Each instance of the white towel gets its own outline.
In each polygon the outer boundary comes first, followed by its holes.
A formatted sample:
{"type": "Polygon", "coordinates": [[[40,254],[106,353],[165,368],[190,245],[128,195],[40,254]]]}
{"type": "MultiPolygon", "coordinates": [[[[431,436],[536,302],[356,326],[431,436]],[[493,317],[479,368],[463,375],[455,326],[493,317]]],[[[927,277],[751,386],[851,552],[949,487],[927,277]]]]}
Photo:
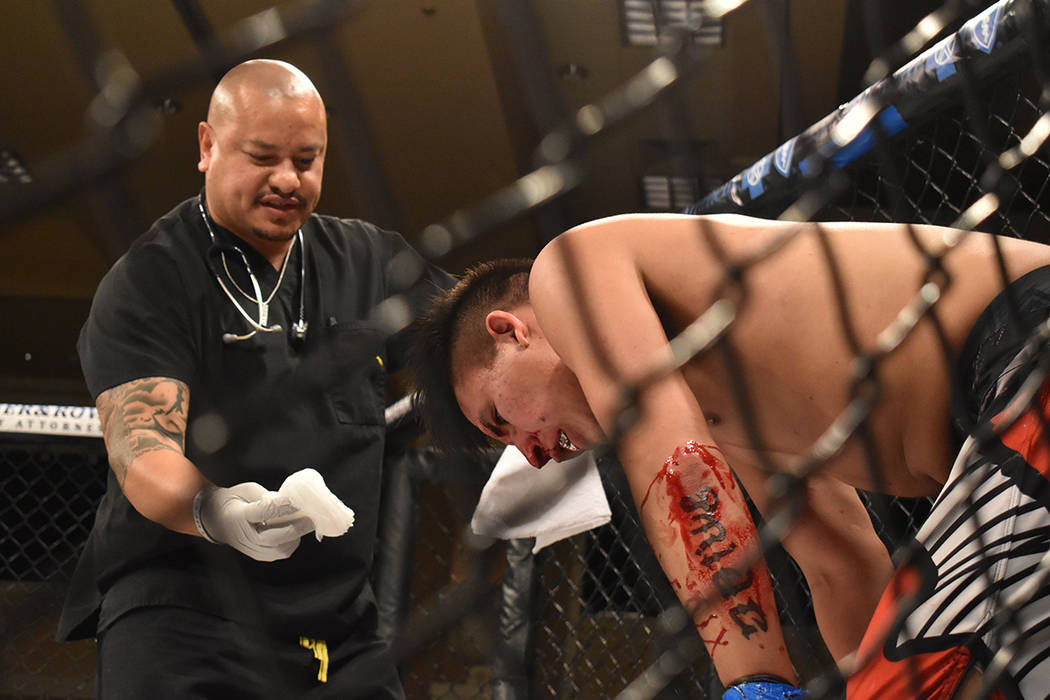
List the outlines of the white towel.
{"type": "Polygon", "coordinates": [[[472,530],[479,535],[503,539],[535,537],[534,553],[560,540],[608,523],[611,513],[594,458],[589,452],[560,463],[550,462],[540,469],[532,467],[517,448],[509,445],[501,455],[483,490],[471,522],[472,530]]]}

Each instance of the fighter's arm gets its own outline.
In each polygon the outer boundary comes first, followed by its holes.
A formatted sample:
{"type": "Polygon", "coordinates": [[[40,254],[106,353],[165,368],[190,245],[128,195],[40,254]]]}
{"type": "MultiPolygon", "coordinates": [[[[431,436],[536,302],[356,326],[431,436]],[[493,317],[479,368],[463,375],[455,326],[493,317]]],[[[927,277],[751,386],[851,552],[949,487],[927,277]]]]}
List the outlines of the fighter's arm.
{"type": "MultiPolygon", "coordinates": [[[[801,569],[811,590],[816,620],[825,644],[835,660],[839,661],[857,649],[881,595],[892,574],[893,567],[888,550],[876,533],[864,504],[853,487],[831,476],[819,474],[806,479],[803,507],[781,543],[801,569]]],[[[762,482],[756,483],[750,478],[759,471],[735,462],[734,467],[761,513],[771,513],[772,505],[762,482]]]]}
{"type": "Polygon", "coordinates": [[[184,454],[189,395],[188,387],[182,381],[161,377],[150,377],[130,381],[102,392],[96,402],[111,469],[129,502],[145,517],[172,530],[191,535],[199,534],[193,518],[192,505],[195,496],[208,481],[184,454]]]}
{"type": "Polygon", "coordinates": [[[837,662],[856,651],[881,596],[892,575],[893,566],[888,550],[876,533],[866,509],[855,489],[831,477],[811,477],[807,484],[807,503],[805,511],[784,540],[784,547],[800,566],[809,585],[818,626],[827,647],[837,662]]]}
{"type": "MultiPolygon", "coordinates": [[[[720,450],[714,445],[700,406],[681,373],[675,371],[646,388],[639,398],[639,417],[617,446],[646,534],[671,584],[688,610],[724,684],[754,674],[772,674],[795,682],[795,675],[785,649],[766,564],[757,554],[757,537],[743,497],[720,450]]],[[[539,323],[555,350],[578,377],[589,404],[607,434],[612,434],[623,407],[620,385],[643,375],[656,359],[668,357],[668,340],[648,294],[632,236],[620,236],[621,230],[593,226],[564,234],[543,250],[533,268],[529,292],[539,323]]]]}

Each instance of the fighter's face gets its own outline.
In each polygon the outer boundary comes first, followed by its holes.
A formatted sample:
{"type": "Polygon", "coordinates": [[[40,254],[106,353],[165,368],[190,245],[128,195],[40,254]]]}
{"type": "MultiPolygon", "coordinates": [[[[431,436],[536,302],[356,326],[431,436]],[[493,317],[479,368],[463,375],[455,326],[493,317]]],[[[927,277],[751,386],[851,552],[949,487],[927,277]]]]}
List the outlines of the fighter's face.
{"type": "Polygon", "coordinates": [[[464,370],[454,383],[454,390],[461,409],[469,421],[484,433],[505,444],[516,446],[533,467],[542,467],[548,460],[564,461],[603,441],[603,434],[586,400],[578,381],[545,341],[534,341],[527,346],[504,344],[498,345],[495,359],[489,366],[464,370]]]}
{"type": "Polygon", "coordinates": [[[326,144],[326,119],[322,101],[315,97],[267,99],[260,95],[247,98],[232,115],[219,124],[202,123],[200,130],[201,161],[199,167],[206,175],[206,194],[209,211],[216,221],[253,245],[290,240],[316,206],[320,197],[326,144]]]}

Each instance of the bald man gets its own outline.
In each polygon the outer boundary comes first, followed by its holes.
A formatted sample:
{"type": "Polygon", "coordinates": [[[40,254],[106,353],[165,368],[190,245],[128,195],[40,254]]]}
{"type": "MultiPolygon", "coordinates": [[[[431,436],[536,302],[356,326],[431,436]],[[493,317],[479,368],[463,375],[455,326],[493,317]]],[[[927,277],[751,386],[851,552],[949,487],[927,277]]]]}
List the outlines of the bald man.
{"type": "Polygon", "coordinates": [[[402,698],[400,681],[376,633],[377,613],[368,578],[376,531],[384,437],[385,373],[400,362],[399,344],[368,320],[371,310],[388,295],[402,292],[416,305],[452,280],[424,261],[397,235],[364,222],[316,214],[327,147],[326,115],[322,98],[305,73],[282,61],[252,60],[232,68],[217,85],[198,135],[204,190],[158,219],[101,280],[77,346],[84,375],[97,404],[111,469],[91,534],[75,573],[59,628],[60,639],[98,638],[97,690],[99,698],[402,698]],[[324,480],[321,495],[354,511],[354,526],[342,537],[303,537],[319,526],[306,507],[280,489],[289,475],[314,467],[324,480]],[[406,287],[390,265],[395,258],[424,270],[419,281],[406,287]]]}

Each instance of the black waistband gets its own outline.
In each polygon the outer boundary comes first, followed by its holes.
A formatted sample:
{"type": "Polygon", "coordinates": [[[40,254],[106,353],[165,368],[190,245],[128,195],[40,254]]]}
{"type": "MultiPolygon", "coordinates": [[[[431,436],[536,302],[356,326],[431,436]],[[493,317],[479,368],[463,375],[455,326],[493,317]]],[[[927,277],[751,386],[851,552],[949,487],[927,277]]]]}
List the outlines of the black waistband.
{"type": "Polygon", "coordinates": [[[957,438],[965,438],[973,426],[990,409],[996,394],[996,386],[1010,362],[1016,357],[1037,326],[1050,318],[1050,265],[1031,271],[1010,284],[991,301],[978,318],[965,341],[956,366],[953,394],[953,426],[957,432],[957,438]]]}

